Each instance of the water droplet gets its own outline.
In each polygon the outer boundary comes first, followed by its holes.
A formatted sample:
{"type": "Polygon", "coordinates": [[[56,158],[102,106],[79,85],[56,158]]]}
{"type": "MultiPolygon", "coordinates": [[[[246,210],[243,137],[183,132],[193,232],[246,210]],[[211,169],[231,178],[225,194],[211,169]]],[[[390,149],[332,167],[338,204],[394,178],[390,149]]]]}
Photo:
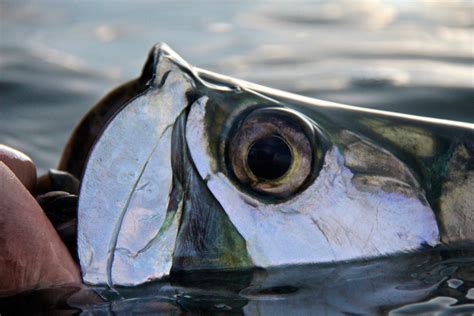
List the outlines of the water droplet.
{"type": "Polygon", "coordinates": [[[229,306],[225,304],[216,304],[213,306],[217,309],[222,310],[232,310],[232,307],[229,306]]]}
{"type": "Polygon", "coordinates": [[[176,293],[178,294],[174,294],[173,297],[176,299],[180,299],[184,298],[188,299],[192,297],[188,294],[182,293],[176,293]]]}
{"type": "Polygon", "coordinates": [[[467,298],[471,300],[474,300],[474,288],[473,288],[469,289],[469,290],[466,295],[466,299],[467,298]]]}
{"type": "Polygon", "coordinates": [[[459,279],[456,279],[452,278],[454,279],[449,279],[447,282],[448,286],[451,288],[456,289],[464,283],[463,281],[459,279]]]}

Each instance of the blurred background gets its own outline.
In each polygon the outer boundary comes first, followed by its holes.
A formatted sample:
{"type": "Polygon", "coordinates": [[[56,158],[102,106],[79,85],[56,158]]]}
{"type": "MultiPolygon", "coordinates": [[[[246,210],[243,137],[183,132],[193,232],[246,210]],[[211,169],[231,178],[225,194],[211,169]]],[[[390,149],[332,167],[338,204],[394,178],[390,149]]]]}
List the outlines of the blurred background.
{"type": "Polygon", "coordinates": [[[122,1],[0,0],[0,142],[17,148],[27,153],[35,160],[41,172],[56,165],[63,147],[75,125],[99,98],[120,83],[137,76],[152,45],[160,41],[166,42],[191,64],[217,72],[273,87],[317,98],[361,106],[469,122],[474,122],[474,0],[420,0],[244,1],[122,1]]]}

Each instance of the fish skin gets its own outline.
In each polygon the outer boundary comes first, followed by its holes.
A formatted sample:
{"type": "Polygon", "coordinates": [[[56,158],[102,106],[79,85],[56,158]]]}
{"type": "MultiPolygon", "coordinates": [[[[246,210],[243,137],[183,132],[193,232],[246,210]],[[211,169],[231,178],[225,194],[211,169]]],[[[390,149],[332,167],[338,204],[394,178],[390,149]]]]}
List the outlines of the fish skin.
{"type": "Polygon", "coordinates": [[[355,260],[407,252],[442,243],[474,240],[472,216],[474,201],[465,199],[474,182],[474,177],[461,177],[463,173],[471,174],[473,153],[465,143],[473,140],[474,125],[354,107],[301,97],[191,67],[165,44],[158,44],[151,51],[142,76],[112,95],[98,103],[99,118],[91,111],[72,136],[61,163],[62,169],[75,168],[74,173],[83,175],[79,206],[79,252],[84,281],[91,284],[136,285],[169,275],[171,270],[215,269],[232,269],[355,260]],[[314,128],[322,146],[316,153],[321,162],[308,183],[297,193],[281,200],[254,194],[237,182],[226,161],[227,141],[239,120],[254,109],[270,106],[289,110],[307,119],[314,128]],[[151,243],[165,255],[141,254],[144,260],[140,263],[132,256],[151,243]],[[74,145],[84,130],[93,125],[95,132],[79,146],[74,145]],[[139,197],[144,187],[150,196],[160,196],[159,205],[139,197]],[[149,161],[155,172],[148,172],[149,180],[139,185],[149,161]],[[131,115],[118,130],[110,132],[125,115],[131,115]],[[168,231],[168,238],[157,239],[161,227],[168,231]],[[168,94],[166,98],[153,101],[150,95],[168,94]],[[73,162],[87,161],[85,171],[73,162]],[[159,111],[160,115],[146,115],[146,111],[159,111]],[[137,142],[143,142],[148,137],[147,145],[137,147],[137,142]],[[164,173],[157,180],[152,175],[156,173],[164,173]],[[155,224],[145,218],[159,218],[155,224]],[[137,161],[135,154],[146,151],[137,161]],[[143,139],[134,130],[140,127],[143,139]],[[143,119],[133,115],[142,111],[143,119]],[[174,223],[165,226],[166,218],[174,223]]]}
{"type": "Polygon", "coordinates": [[[375,187],[368,191],[359,189],[353,184],[354,173],[344,165],[344,156],[335,145],[327,152],[324,158],[325,163],[314,182],[301,193],[281,203],[268,203],[254,197],[252,203],[248,203],[248,197],[242,198],[246,193],[233,183],[225,173],[213,170],[212,158],[207,151],[209,140],[205,131],[205,122],[207,97],[203,97],[192,105],[187,124],[187,140],[193,160],[201,176],[208,179],[207,186],[220,203],[238,230],[246,241],[248,251],[252,260],[257,266],[266,268],[274,266],[310,263],[341,261],[382,256],[399,252],[419,249],[422,244],[434,246],[439,243],[439,233],[435,217],[424,199],[420,199],[416,187],[409,187],[410,195],[404,191],[388,192],[379,186],[375,187]]]}

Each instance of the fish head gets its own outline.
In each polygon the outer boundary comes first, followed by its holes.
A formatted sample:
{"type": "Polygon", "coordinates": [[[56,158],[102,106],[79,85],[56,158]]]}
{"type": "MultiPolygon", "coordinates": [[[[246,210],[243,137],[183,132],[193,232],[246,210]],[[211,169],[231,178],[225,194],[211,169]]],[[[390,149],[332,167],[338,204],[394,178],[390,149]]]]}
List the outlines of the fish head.
{"type": "Polygon", "coordinates": [[[167,276],[175,270],[267,268],[277,266],[344,261],[378,257],[415,250],[440,244],[440,229],[427,190],[426,171],[420,157],[427,155],[426,161],[436,165],[436,150],[445,146],[430,129],[419,128],[427,122],[413,122],[402,116],[388,116],[375,111],[334,105],[324,101],[306,100],[241,81],[213,74],[190,66],[166,45],[160,44],[152,49],[141,79],[148,86],[119,109],[108,122],[98,138],[88,158],[79,196],[78,247],[84,281],[91,284],[136,285],[167,276]],[[414,134],[426,143],[413,142],[413,137],[402,138],[414,134]]]}

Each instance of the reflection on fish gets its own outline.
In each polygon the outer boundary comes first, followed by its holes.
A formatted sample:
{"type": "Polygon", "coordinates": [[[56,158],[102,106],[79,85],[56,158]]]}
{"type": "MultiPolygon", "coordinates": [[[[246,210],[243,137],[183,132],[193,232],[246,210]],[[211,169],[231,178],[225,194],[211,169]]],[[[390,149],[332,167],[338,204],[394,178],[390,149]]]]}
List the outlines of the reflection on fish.
{"type": "Polygon", "coordinates": [[[101,101],[81,122],[64,153],[60,167],[82,178],[78,217],[79,253],[84,281],[92,284],[135,285],[167,276],[173,270],[265,268],[290,265],[363,259],[411,251],[440,244],[474,240],[474,204],[470,196],[474,189],[474,124],[439,120],[341,105],[294,95],[219,75],[190,66],[168,47],[162,44],[153,47],[141,77],[117,89],[101,101]]]}

